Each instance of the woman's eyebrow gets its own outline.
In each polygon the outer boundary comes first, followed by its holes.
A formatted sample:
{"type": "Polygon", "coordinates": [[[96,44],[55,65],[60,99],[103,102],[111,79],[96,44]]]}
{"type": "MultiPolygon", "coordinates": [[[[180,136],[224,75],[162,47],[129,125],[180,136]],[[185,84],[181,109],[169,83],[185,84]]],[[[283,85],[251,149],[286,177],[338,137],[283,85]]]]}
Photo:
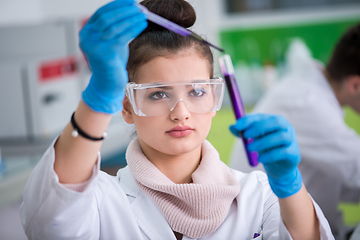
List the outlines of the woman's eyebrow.
{"type": "Polygon", "coordinates": [[[205,83],[210,81],[208,80],[195,80],[190,83],[205,83]]]}
{"type": "Polygon", "coordinates": [[[156,86],[156,85],[151,88],[158,88],[168,90],[169,89],[173,89],[173,87],[171,86],[160,86],[162,85],[156,86]]]}
{"type": "Polygon", "coordinates": [[[190,82],[185,86],[187,87],[191,87],[197,84],[199,84],[203,85],[207,83],[209,83],[209,81],[205,80],[197,80],[190,82]]]}
{"type": "MultiPolygon", "coordinates": [[[[183,84],[188,88],[188,87],[192,87],[195,83],[196,86],[197,83],[202,84],[210,82],[207,80],[193,80],[195,81],[190,81],[186,83],[183,84]]],[[[160,84],[154,84],[154,85],[150,87],[153,88],[158,88],[167,90],[169,89],[173,89],[174,87],[170,85],[171,86],[162,86],[162,84],[158,83],[160,84]]],[[[177,85],[176,83],[175,86],[177,85]]]]}

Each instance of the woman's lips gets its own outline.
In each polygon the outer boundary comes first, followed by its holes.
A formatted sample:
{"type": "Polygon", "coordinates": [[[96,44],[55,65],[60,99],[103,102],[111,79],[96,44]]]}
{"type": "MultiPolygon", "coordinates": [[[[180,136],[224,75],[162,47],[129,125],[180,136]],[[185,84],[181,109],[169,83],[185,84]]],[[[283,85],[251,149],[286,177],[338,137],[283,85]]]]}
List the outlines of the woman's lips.
{"type": "Polygon", "coordinates": [[[166,134],[172,137],[174,137],[176,138],[188,136],[190,134],[194,131],[191,127],[187,126],[177,126],[166,132],[166,134]]]}

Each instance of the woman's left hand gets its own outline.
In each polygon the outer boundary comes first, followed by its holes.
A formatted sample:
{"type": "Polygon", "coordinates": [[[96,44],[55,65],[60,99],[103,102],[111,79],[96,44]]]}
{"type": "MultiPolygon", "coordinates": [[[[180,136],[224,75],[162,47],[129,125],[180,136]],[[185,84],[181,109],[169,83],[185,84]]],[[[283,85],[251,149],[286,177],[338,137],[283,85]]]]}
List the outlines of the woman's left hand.
{"type": "Polygon", "coordinates": [[[92,71],[92,75],[88,85],[82,95],[82,99],[90,108],[96,112],[110,114],[114,114],[122,110],[125,88],[128,81],[127,63],[129,55],[129,42],[140,34],[148,26],[145,14],[141,12],[135,0],[123,0],[119,1],[113,1],[108,3],[96,11],[82,29],[79,34],[80,46],[88,61],[92,71]]]}
{"type": "Polygon", "coordinates": [[[301,160],[301,156],[294,129],[284,117],[275,115],[255,114],[250,114],[237,120],[235,124],[230,126],[230,131],[235,135],[239,137],[242,131],[244,139],[253,139],[253,142],[248,145],[248,151],[255,151],[259,153],[259,161],[263,164],[268,176],[270,185],[274,193],[280,198],[288,197],[298,192],[302,186],[302,177],[300,172],[297,167],[301,160]]]}

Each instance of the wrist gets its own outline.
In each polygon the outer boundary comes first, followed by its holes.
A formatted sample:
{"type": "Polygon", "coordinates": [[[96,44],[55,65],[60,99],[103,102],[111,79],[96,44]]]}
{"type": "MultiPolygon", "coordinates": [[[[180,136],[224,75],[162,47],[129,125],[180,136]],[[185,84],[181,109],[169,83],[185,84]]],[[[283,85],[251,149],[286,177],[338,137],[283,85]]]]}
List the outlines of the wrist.
{"type": "Polygon", "coordinates": [[[285,198],[293,195],[299,191],[302,187],[303,182],[302,180],[302,176],[297,167],[296,170],[290,174],[289,174],[285,177],[275,179],[270,177],[267,179],[269,179],[270,187],[277,197],[281,198],[285,198]]]}
{"type": "Polygon", "coordinates": [[[97,137],[91,136],[81,129],[79,125],[76,123],[75,116],[75,112],[74,112],[71,117],[71,121],[70,122],[72,126],[74,129],[72,133],[72,136],[75,138],[79,136],[79,135],[86,139],[93,141],[100,141],[104,140],[107,135],[107,134],[106,130],[102,135],[101,137],[97,137]]]}

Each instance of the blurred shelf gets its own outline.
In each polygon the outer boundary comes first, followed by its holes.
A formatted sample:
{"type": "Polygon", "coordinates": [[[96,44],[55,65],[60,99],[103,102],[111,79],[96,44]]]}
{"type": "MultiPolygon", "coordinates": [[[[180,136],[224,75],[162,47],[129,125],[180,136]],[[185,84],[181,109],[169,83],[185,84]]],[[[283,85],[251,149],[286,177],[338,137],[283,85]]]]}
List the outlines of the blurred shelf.
{"type": "Polygon", "coordinates": [[[20,157],[8,158],[2,159],[2,167],[0,173],[0,208],[1,208],[13,202],[18,201],[22,198],[22,194],[27,181],[32,171],[36,164],[40,159],[40,154],[39,156],[25,157],[20,157]]]}

